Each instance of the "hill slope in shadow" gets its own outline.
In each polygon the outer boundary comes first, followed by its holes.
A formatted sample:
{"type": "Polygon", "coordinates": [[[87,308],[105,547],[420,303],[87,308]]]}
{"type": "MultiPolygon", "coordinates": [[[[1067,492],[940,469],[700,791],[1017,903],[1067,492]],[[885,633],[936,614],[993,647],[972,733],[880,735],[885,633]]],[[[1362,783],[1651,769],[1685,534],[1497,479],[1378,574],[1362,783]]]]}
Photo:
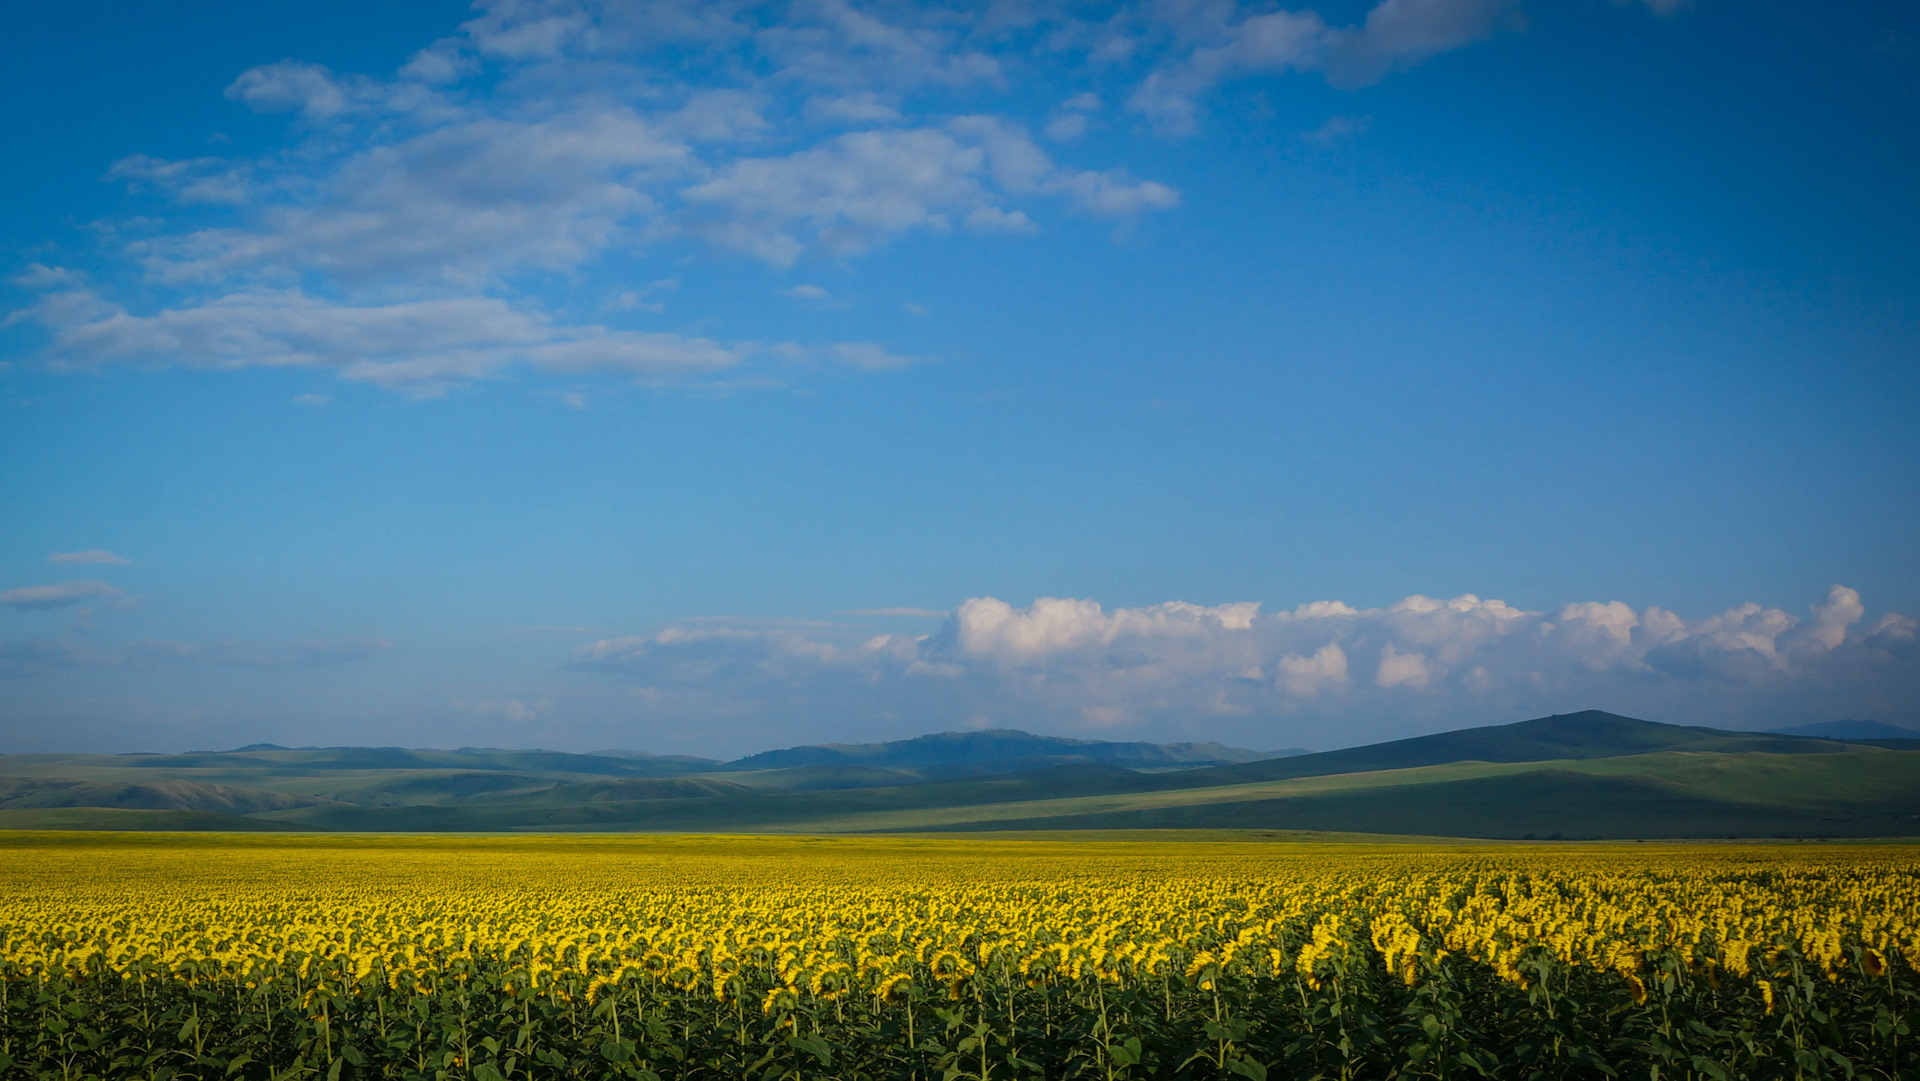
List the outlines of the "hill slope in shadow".
{"type": "Polygon", "coordinates": [[[1275,758],[1216,744],[1161,744],[1071,740],[1011,731],[948,733],[892,742],[787,748],[729,762],[535,751],[256,747],[187,755],[0,757],[0,829],[56,818],[127,822],[142,813],[175,822],[250,822],[266,828],[378,831],[668,830],[721,832],[1216,828],[1501,837],[1891,836],[1920,834],[1920,746],[1899,740],[1819,738],[1677,726],[1590,711],[1318,753],[1275,758]]]}

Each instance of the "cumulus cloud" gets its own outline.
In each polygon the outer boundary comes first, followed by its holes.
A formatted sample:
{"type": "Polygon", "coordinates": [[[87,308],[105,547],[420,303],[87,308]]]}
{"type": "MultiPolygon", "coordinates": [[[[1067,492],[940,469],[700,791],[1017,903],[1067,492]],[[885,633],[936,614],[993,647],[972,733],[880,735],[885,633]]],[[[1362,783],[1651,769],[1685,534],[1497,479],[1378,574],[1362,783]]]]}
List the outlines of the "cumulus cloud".
{"type": "Polygon", "coordinates": [[[1423,688],[1428,686],[1434,675],[1433,669],[1425,655],[1418,652],[1401,653],[1397,651],[1391,642],[1382,647],[1375,681],[1381,688],[1404,687],[1423,688]]]}
{"type": "Polygon", "coordinates": [[[45,610],[73,606],[91,598],[120,596],[123,591],[105,582],[90,580],[71,580],[57,583],[17,588],[0,593],[0,605],[20,610],[45,610]]]}
{"type": "MultiPolygon", "coordinates": [[[[1338,643],[1330,642],[1309,656],[1291,654],[1283,655],[1278,662],[1282,685],[1289,694],[1299,698],[1312,698],[1327,690],[1336,690],[1345,686],[1348,680],[1347,656],[1338,643]]],[[[1258,677],[1257,669],[1252,675],[1258,677]]]]}
{"type": "Polygon", "coordinates": [[[126,565],[132,561],[111,551],[100,549],[90,549],[78,551],[58,553],[49,556],[48,562],[58,564],[81,564],[126,565]]]}
{"type": "Polygon", "coordinates": [[[1348,743],[1369,724],[1399,736],[1415,724],[1485,723],[1595,706],[1655,714],[1657,719],[1757,727],[1834,710],[1879,709],[1920,700],[1920,624],[1891,612],[1864,626],[1864,607],[1855,591],[1838,586],[1803,619],[1754,603],[1691,620],[1654,605],[1638,609],[1621,602],[1577,602],[1540,612],[1469,594],[1444,600],[1417,595],[1374,609],[1325,600],[1268,613],[1253,601],[1209,606],[1180,602],[1114,610],[1081,598],[1040,598],[1023,607],[985,596],[961,603],[936,634],[863,636],[857,628],[670,627],[650,635],[603,639],[577,648],[570,666],[633,681],[661,708],[732,716],[911,717],[924,729],[984,722],[1068,730],[1126,728],[1162,733],[1233,733],[1258,746],[1265,737],[1348,743]]]}

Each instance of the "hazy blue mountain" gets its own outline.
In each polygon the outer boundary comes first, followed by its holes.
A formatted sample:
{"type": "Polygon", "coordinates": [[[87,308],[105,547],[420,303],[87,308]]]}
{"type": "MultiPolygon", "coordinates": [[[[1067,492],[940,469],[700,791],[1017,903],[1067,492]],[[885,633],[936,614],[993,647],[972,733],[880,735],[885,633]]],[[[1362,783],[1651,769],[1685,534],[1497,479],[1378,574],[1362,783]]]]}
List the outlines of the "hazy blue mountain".
{"type": "Polygon", "coordinates": [[[786,769],[827,766],[856,766],[944,775],[1017,772],[1077,763],[1115,765],[1137,770],[1181,769],[1255,761],[1267,756],[1260,752],[1213,743],[1186,743],[1112,742],[1041,736],[1009,728],[967,732],[948,732],[883,743],[809,745],[759,753],[728,763],[725,768],[733,771],[786,769]]]}

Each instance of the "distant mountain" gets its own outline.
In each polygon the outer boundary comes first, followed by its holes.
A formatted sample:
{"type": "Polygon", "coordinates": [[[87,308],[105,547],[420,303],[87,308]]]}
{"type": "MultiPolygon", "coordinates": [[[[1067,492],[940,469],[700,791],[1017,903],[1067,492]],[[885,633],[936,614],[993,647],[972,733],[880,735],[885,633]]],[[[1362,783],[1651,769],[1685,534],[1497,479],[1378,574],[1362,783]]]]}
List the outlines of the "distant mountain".
{"type": "Polygon", "coordinates": [[[1267,756],[1260,752],[1213,743],[1112,742],[1041,736],[1008,728],[968,732],[948,732],[883,743],[809,745],[759,753],[726,764],[728,771],[775,770],[830,766],[913,771],[932,776],[1021,772],[1055,766],[1077,764],[1115,765],[1135,770],[1185,769],[1257,761],[1267,756]]]}
{"type": "Polygon", "coordinates": [[[1871,720],[1842,720],[1813,723],[1772,730],[1769,734],[1848,740],[1877,739],[1897,739],[1920,740],[1920,730],[1902,727],[1871,720]]]}
{"type": "Polygon", "coordinates": [[[672,757],[613,757],[552,751],[469,748],[450,750],[385,747],[312,747],[292,749],[258,744],[232,751],[112,756],[31,756],[43,760],[56,758],[87,759],[91,766],[120,765],[151,770],[267,770],[288,773],[309,773],[317,771],[421,770],[445,769],[572,773],[611,776],[671,776],[709,770],[720,764],[714,760],[672,757]]]}
{"type": "Polygon", "coordinates": [[[253,747],[219,753],[0,756],[0,829],[304,829],[366,831],[696,831],[841,833],[922,831],[1174,829],[1329,832],[1482,838],[1879,837],[1920,835],[1920,739],[1740,732],[1678,726],[1589,711],[1287,758],[1210,743],[1164,744],[1067,739],[1007,730],[939,734],[882,743],[797,746],[725,763],[622,752],[582,755],[537,750],[253,747]]]}

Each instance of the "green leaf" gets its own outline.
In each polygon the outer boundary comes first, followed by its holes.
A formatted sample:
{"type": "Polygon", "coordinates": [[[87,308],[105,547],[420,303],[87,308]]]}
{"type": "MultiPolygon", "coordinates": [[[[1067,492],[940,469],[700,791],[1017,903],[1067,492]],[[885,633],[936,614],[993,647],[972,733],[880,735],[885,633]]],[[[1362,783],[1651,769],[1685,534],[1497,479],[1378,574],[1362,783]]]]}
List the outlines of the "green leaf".
{"type": "Polygon", "coordinates": [[[831,1066],[831,1047],[819,1034],[811,1033],[803,1035],[790,1036],[787,1041],[789,1045],[806,1052],[824,1066],[831,1066]]]}
{"type": "Polygon", "coordinates": [[[630,1042],[623,1040],[608,1039],[602,1043],[599,1050],[602,1057],[612,1063],[624,1063],[633,1057],[634,1047],[630,1042]]]}
{"type": "Polygon", "coordinates": [[[472,1070],[475,1081],[505,1081],[499,1070],[490,1063],[483,1062],[475,1065],[472,1070]]]}
{"type": "Polygon", "coordinates": [[[1267,1075],[1267,1069],[1261,1064],[1251,1060],[1234,1057],[1229,1057],[1227,1061],[1228,1072],[1257,1081],[1266,1081],[1267,1075]]]}
{"type": "MultiPolygon", "coordinates": [[[[231,1076],[238,1072],[253,1060],[250,1056],[243,1054],[230,1061],[224,1075],[231,1076]]],[[[5,1066],[0,1064],[0,1072],[4,1072],[5,1066]]]]}

